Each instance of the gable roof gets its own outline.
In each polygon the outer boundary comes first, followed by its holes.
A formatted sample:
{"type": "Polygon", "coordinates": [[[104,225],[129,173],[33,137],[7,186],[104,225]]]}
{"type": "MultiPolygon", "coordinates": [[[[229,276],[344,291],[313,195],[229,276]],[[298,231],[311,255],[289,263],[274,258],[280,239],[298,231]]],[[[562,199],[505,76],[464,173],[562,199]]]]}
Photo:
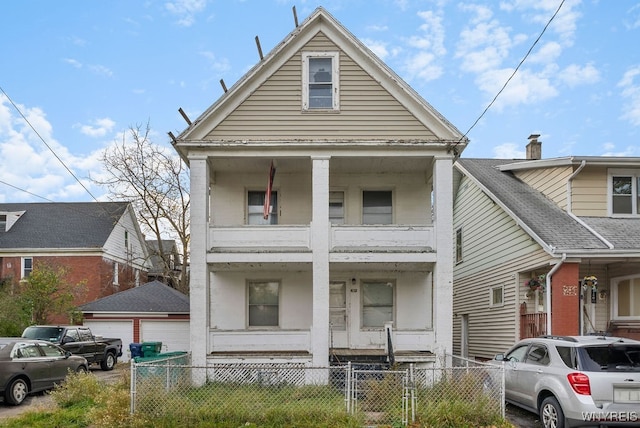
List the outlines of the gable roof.
{"type": "Polygon", "coordinates": [[[551,254],[572,253],[579,253],[610,252],[609,246],[577,218],[570,215],[538,191],[518,179],[509,171],[501,171],[500,166],[507,164],[514,164],[527,161],[492,159],[474,159],[466,158],[456,160],[456,167],[475,182],[488,196],[497,203],[528,233],[544,248],[551,254]]]}
{"type": "Polygon", "coordinates": [[[0,212],[14,213],[18,217],[8,230],[0,230],[0,249],[74,249],[85,248],[98,249],[102,248],[119,220],[129,207],[129,202],[97,202],[75,203],[53,203],[0,203],[0,212]]]}
{"type": "Polygon", "coordinates": [[[399,102],[436,135],[438,142],[457,145],[460,153],[466,145],[467,141],[460,132],[362,43],[322,7],[318,7],[304,22],[297,27],[279,44],[262,59],[212,105],[183,131],[174,142],[177,149],[189,142],[196,144],[203,141],[209,131],[217,126],[287,61],[303,48],[315,35],[321,33],[342,49],[346,54],[376,80],[381,86],[394,95],[399,102]]]}
{"type": "Polygon", "coordinates": [[[142,285],[79,306],[78,308],[82,313],[108,312],[151,313],[190,313],[190,308],[189,297],[174,289],[158,281],[153,281],[142,285]]]}

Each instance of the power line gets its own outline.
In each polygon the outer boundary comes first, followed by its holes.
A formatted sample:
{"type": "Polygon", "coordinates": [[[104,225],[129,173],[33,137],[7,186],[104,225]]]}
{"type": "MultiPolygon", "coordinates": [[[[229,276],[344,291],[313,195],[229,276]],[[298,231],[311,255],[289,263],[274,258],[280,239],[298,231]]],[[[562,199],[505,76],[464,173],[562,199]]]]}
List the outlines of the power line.
{"type": "Polygon", "coordinates": [[[50,202],[55,203],[55,201],[49,199],[31,192],[27,190],[23,189],[11,184],[4,181],[0,180],[0,183],[15,189],[17,190],[28,194],[44,200],[50,202]]]}
{"type": "Polygon", "coordinates": [[[480,115],[473,123],[471,126],[454,145],[454,147],[462,142],[466,137],[472,129],[473,129],[495,102],[518,71],[521,66],[525,61],[528,57],[543,35],[549,26],[561,9],[566,0],[561,0],[560,4],[554,13],[548,21],[541,32],[517,66],[501,88],[480,115]]]}
{"type": "Polygon", "coordinates": [[[42,142],[50,151],[60,163],[69,173],[84,189],[92,198],[94,201],[98,202],[97,198],[93,195],[90,191],[77,177],[58,155],[53,149],[45,140],[30,122],[27,118],[0,85],[0,90],[8,100],[23,119],[34,132],[37,136],[42,142]]]}

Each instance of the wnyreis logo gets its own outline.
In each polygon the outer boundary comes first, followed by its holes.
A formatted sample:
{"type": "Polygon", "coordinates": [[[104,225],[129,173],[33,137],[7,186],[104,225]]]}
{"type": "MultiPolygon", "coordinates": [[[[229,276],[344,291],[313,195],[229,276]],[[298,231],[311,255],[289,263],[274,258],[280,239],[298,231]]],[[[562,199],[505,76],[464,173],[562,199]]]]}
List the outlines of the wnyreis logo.
{"type": "Polygon", "coordinates": [[[582,417],[583,421],[614,422],[638,422],[640,419],[636,411],[611,411],[607,412],[582,412],[582,417]]]}

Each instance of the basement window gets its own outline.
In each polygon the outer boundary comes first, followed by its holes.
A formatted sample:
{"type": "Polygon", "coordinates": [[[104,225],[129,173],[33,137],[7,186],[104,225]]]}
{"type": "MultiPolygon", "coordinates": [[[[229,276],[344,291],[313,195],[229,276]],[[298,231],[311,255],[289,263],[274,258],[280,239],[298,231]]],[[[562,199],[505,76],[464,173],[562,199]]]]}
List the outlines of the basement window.
{"type": "Polygon", "coordinates": [[[338,52],[302,52],[302,111],[339,111],[339,56],[338,52]]]}

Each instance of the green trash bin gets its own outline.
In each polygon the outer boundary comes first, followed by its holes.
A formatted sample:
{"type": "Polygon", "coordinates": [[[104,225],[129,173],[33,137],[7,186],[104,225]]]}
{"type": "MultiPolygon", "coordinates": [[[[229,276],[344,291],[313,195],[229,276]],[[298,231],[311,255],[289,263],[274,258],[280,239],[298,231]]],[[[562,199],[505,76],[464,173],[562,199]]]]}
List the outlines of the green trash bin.
{"type": "Polygon", "coordinates": [[[156,356],[161,352],[162,346],[162,342],[144,342],[141,344],[142,356],[145,357],[152,357],[156,356]]]}

